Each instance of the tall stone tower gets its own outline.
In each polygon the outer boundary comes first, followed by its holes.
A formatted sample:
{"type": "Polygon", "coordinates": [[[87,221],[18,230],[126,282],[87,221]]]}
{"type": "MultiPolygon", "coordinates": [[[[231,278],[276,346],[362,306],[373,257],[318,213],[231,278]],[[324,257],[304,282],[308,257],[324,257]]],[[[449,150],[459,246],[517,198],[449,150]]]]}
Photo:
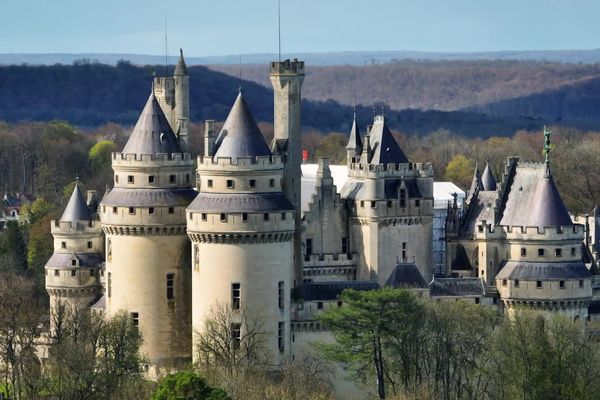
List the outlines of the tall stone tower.
{"type": "Polygon", "coordinates": [[[245,335],[244,318],[262,322],[268,354],[273,365],[281,363],[290,353],[290,309],[293,263],[293,238],[295,230],[294,208],[283,193],[282,185],[284,170],[283,156],[272,155],[240,92],[214,145],[214,151],[198,158],[199,194],[188,208],[187,232],[192,242],[192,284],[193,332],[202,332],[206,320],[217,306],[231,310],[233,341],[245,335]]]}
{"type": "Polygon", "coordinates": [[[273,154],[283,155],[285,162],[283,188],[285,194],[295,208],[294,263],[294,285],[302,284],[302,251],[300,195],[301,179],[301,91],[304,75],[304,62],[296,59],[270,63],[270,78],[274,92],[274,137],[272,146],[273,154]]]}
{"type": "Polygon", "coordinates": [[[102,232],[99,221],[96,220],[88,207],[77,184],[60,219],[51,223],[51,232],[54,238],[54,253],[45,265],[46,283],[46,288],[50,298],[51,331],[54,331],[55,325],[59,317],[59,308],[64,307],[63,317],[71,317],[80,312],[87,311],[89,305],[97,299],[100,294],[99,271],[103,260],[102,251],[103,247],[102,232]]]}
{"type": "Polygon", "coordinates": [[[183,56],[183,52],[180,48],[180,55],[172,77],[155,77],[153,91],[156,98],[180,144],[182,151],[187,152],[188,148],[189,118],[189,76],[186,64],[183,56]]]}
{"type": "Polygon", "coordinates": [[[109,316],[122,311],[128,312],[134,325],[138,326],[143,336],[142,353],[146,354],[153,368],[172,367],[191,360],[191,296],[189,283],[190,273],[190,247],[186,232],[185,209],[197,194],[192,188],[194,163],[189,153],[183,151],[155,96],[151,94],[127,143],[121,153],[113,153],[114,188],[106,194],[100,204],[100,217],[106,240],[106,312],[109,316]]]}
{"type": "Polygon", "coordinates": [[[376,280],[381,284],[385,283],[399,261],[415,263],[424,279],[429,282],[432,278],[433,192],[433,168],[432,164],[411,163],[406,157],[387,126],[383,115],[377,115],[363,140],[359,139],[358,131],[354,131],[347,146],[348,156],[348,178],[341,192],[342,198],[346,201],[349,212],[350,248],[359,255],[357,279],[362,280],[376,280]]]}

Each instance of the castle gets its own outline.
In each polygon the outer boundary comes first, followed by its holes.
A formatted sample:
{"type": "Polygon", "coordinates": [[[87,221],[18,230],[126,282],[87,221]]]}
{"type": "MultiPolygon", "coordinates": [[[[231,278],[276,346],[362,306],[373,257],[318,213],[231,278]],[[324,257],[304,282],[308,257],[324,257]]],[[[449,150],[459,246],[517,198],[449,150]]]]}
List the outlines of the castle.
{"type": "Polygon", "coordinates": [[[109,316],[125,310],[143,335],[142,351],[155,368],[177,368],[193,359],[195,337],[216,305],[232,311],[231,333],[235,340],[243,334],[239,319],[245,311],[261,314],[269,358],[273,365],[302,354],[313,340],[332,340],[314,317],[325,308],[342,306],[339,296],[344,289],[370,290],[384,286],[410,288],[434,299],[461,299],[512,311],[529,307],[544,313],[561,313],[575,319],[591,317],[597,263],[590,249],[599,248],[588,217],[585,224],[575,224],[562,202],[552,176],[549,160],[544,164],[525,164],[511,157],[498,184],[488,165],[482,177],[477,169],[464,207],[456,200],[443,204],[441,229],[433,226],[436,215],[432,164],[410,162],[390,132],[384,116],[378,114],[362,136],[355,116],[349,138],[342,185],[336,185],[327,159],[320,159],[312,182],[302,176],[311,167],[301,165],[301,91],[306,71],[303,61],[293,60],[271,62],[269,75],[274,91],[274,140],[266,144],[240,89],[222,129],[217,133],[213,121],[205,121],[204,150],[195,163],[188,150],[189,99],[190,81],[182,53],[172,77],[154,77],[153,89],[122,152],[112,154],[113,186],[98,203],[93,192],[85,199],[77,185],[61,218],[52,222],[54,253],[46,265],[46,284],[53,314],[61,303],[75,311],[92,310],[109,316]]]}

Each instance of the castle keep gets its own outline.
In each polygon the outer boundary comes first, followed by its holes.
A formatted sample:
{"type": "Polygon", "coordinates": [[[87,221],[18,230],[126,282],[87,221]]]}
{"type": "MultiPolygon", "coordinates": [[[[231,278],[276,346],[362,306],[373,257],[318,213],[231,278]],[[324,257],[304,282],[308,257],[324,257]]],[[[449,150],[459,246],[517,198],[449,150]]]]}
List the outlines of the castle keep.
{"type": "Polygon", "coordinates": [[[51,299],[51,317],[66,309],[79,313],[90,309],[108,316],[125,311],[144,336],[142,348],[156,374],[194,359],[194,343],[215,309],[230,312],[232,340],[242,337],[248,317],[260,319],[270,362],[275,366],[308,350],[310,341],[332,339],[315,318],[328,307],[341,307],[340,296],[344,289],[371,290],[385,286],[409,288],[433,299],[460,299],[513,312],[520,309],[532,309],[547,314],[560,313],[574,319],[586,319],[593,307],[598,217],[587,217],[585,225],[574,222],[563,204],[552,175],[549,156],[545,164],[529,164],[510,158],[497,181],[489,164],[481,175],[476,169],[464,207],[456,200],[436,206],[433,164],[411,162],[393,136],[384,115],[375,115],[363,136],[355,115],[349,137],[346,166],[330,166],[326,158],[313,165],[301,165],[301,90],[306,70],[302,60],[271,62],[269,75],[274,91],[274,139],[267,144],[240,89],[222,128],[217,132],[214,121],[205,121],[204,150],[195,163],[188,149],[190,80],[182,53],[172,77],[154,77],[151,93],[122,152],[112,154],[113,186],[98,203],[91,192],[86,202],[77,184],[60,221],[52,221],[54,253],[46,265],[46,286],[51,299]]]}

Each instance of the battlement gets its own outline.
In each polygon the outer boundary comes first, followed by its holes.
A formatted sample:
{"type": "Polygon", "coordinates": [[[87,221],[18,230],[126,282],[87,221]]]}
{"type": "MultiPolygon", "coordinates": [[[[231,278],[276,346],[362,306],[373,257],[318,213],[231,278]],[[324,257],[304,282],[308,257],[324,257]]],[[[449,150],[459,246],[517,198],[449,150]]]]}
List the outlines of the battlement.
{"type": "Polygon", "coordinates": [[[386,177],[433,177],[434,173],[434,168],[433,163],[401,163],[377,164],[365,164],[361,163],[354,157],[353,161],[349,164],[348,176],[358,176],[371,178],[386,177]]]}
{"type": "Polygon", "coordinates": [[[74,223],[69,221],[65,221],[51,220],[51,234],[59,233],[66,234],[71,233],[75,234],[90,233],[95,234],[101,229],[100,225],[100,221],[96,220],[86,221],[79,221],[74,223]]]}
{"type": "Polygon", "coordinates": [[[357,257],[353,256],[353,254],[339,253],[341,254],[312,254],[304,260],[304,267],[322,267],[345,266],[351,266],[356,265],[357,257]]]}
{"type": "Polygon", "coordinates": [[[112,163],[113,169],[126,168],[135,168],[162,167],[166,166],[175,167],[192,168],[194,161],[189,153],[176,153],[168,154],[164,153],[160,154],[150,154],[112,153],[112,163]]]}
{"type": "Polygon", "coordinates": [[[269,73],[272,75],[304,75],[305,71],[304,69],[305,65],[304,61],[300,61],[296,58],[292,59],[292,60],[288,59],[281,61],[274,61],[270,63],[270,69],[269,73]]]}
{"type": "Polygon", "coordinates": [[[283,157],[279,155],[274,155],[270,156],[244,157],[238,157],[234,159],[230,157],[220,157],[216,159],[210,156],[198,156],[198,169],[219,170],[238,170],[242,169],[257,170],[272,170],[283,169],[284,165],[283,157]]]}
{"type": "Polygon", "coordinates": [[[585,226],[578,224],[577,224],[558,227],[548,227],[544,228],[535,226],[508,226],[504,227],[508,239],[519,240],[582,240],[584,234],[585,226]]]}

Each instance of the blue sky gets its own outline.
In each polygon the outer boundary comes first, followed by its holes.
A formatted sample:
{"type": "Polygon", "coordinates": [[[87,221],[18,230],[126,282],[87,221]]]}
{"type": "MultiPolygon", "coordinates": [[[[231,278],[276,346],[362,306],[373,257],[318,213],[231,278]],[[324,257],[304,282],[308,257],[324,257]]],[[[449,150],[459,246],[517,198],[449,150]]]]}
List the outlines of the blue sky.
{"type": "MultiPolygon", "coordinates": [[[[287,52],[318,52],[364,50],[474,51],[577,49],[600,48],[600,0],[305,0],[281,0],[282,26],[282,51],[287,52]]],[[[129,0],[1,0],[0,5],[3,17],[0,27],[0,53],[79,53],[86,52],[164,54],[164,14],[167,13],[170,54],[182,46],[189,56],[201,56],[277,52],[277,0],[183,0],[177,1],[129,0]]]]}

